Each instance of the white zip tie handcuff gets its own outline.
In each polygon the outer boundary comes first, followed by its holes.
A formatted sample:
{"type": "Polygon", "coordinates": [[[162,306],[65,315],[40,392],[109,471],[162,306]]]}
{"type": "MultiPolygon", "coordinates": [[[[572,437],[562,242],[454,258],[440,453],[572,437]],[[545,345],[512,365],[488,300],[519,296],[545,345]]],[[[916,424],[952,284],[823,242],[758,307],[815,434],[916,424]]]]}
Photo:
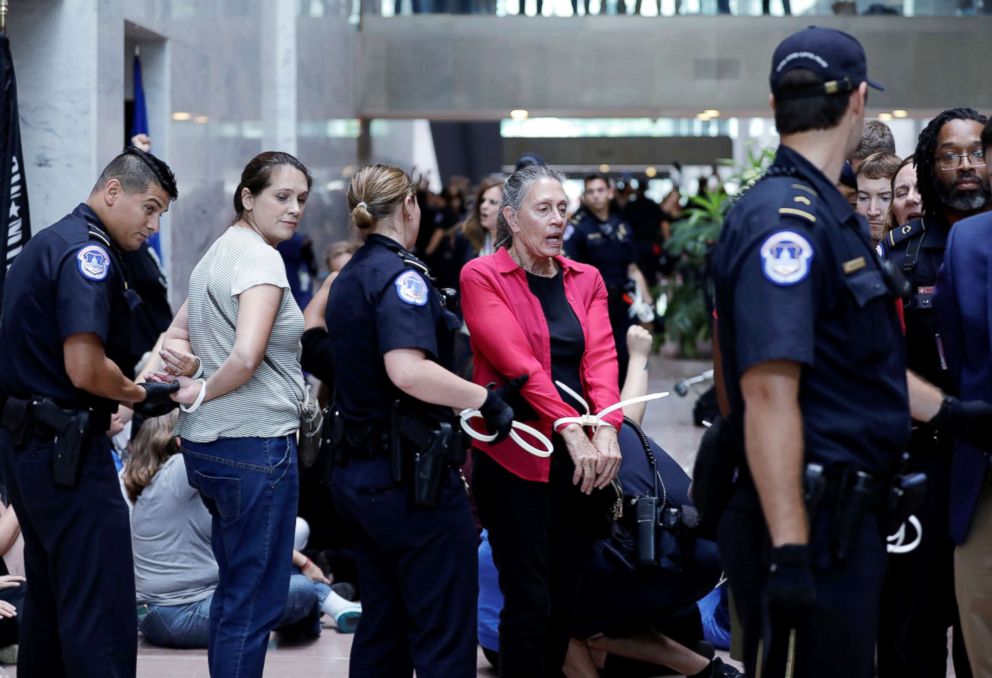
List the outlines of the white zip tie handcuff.
{"type": "MultiPolygon", "coordinates": [[[[550,440],[538,430],[526,424],[513,420],[511,429],[510,438],[526,451],[537,457],[546,458],[552,454],[554,448],[550,440]],[[531,436],[545,448],[543,449],[533,446],[519,435],[516,431],[523,431],[531,436]]],[[[496,434],[483,434],[475,430],[468,424],[468,420],[482,416],[479,409],[465,409],[460,412],[462,430],[473,439],[485,442],[492,442],[497,438],[496,434]]]]}
{"type": "MultiPolygon", "coordinates": [[[[654,393],[621,401],[602,410],[596,414],[591,414],[588,403],[582,396],[560,381],[555,381],[556,385],[578,401],[585,410],[585,414],[578,417],[566,417],[556,420],[551,427],[556,431],[560,425],[575,423],[583,427],[597,427],[609,424],[603,420],[605,416],[616,410],[629,405],[660,399],[668,396],[669,392],[654,393]]],[[[513,421],[510,437],[520,447],[534,456],[545,458],[553,453],[553,444],[542,432],[524,423],[513,421]],[[516,431],[521,431],[533,437],[544,449],[536,447],[521,437],[516,431]]],[[[472,428],[468,423],[470,419],[482,416],[479,409],[466,409],[459,412],[461,429],[473,439],[483,442],[494,442],[496,434],[483,434],[472,428]]]]}
{"type": "Polygon", "coordinates": [[[922,540],[922,526],[918,518],[914,515],[910,515],[907,520],[903,523],[895,533],[887,537],[887,549],[888,553],[899,554],[903,554],[911,552],[917,548],[922,540]],[[904,543],[906,538],[906,528],[908,523],[915,530],[916,534],[915,539],[908,543],[904,543]]]}

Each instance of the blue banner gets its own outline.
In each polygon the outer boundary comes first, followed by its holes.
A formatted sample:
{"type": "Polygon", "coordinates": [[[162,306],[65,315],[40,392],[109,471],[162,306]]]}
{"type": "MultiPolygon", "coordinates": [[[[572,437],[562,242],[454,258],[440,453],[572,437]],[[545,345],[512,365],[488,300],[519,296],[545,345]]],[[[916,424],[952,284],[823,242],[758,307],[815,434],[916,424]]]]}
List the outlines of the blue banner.
{"type": "MultiPolygon", "coordinates": [[[[135,53],[133,64],[134,100],[133,115],[130,134],[130,139],[141,133],[150,136],[143,84],[141,63],[139,55],[135,53]]],[[[148,245],[154,252],[159,263],[162,259],[161,246],[159,233],[154,233],[148,240],[148,245]]]]}

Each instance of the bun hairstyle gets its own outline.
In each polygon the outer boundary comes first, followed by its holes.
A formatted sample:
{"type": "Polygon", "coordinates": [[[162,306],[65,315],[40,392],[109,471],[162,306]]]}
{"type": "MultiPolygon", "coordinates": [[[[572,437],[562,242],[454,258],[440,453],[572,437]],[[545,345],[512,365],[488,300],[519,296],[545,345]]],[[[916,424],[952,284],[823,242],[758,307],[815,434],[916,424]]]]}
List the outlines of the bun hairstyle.
{"type": "Polygon", "coordinates": [[[416,195],[416,187],[408,175],[402,170],[393,166],[382,164],[375,164],[360,169],[352,179],[347,194],[347,200],[352,222],[362,238],[382,219],[389,216],[407,197],[416,195]]]}
{"type": "Polygon", "coordinates": [[[240,181],[233,195],[233,205],[238,218],[242,217],[245,210],[242,198],[243,189],[247,188],[253,196],[257,196],[270,185],[272,175],[276,168],[287,165],[299,170],[306,178],[308,190],[312,189],[312,177],[307,167],[295,157],[287,153],[274,151],[266,151],[255,156],[245,167],[242,173],[240,181]]]}

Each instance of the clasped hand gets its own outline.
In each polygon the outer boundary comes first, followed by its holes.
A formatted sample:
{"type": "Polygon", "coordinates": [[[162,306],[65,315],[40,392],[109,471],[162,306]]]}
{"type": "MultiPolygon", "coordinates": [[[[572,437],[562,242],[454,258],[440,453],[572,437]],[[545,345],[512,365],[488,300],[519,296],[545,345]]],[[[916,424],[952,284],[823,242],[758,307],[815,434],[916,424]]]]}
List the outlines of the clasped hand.
{"type": "Polygon", "coordinates": [[[175,392],[171,393],[171,398],[174,402],[185,405],[189,405],[193,403],[202,388],[206,386],[198,379],[192,379],[188,377],[171,375],[163,372],[155,372],[149,374],[147,378],[149,382],[165,383],[178,383],[179,387],[175,392]]]}
{"type": "Polygon", "coordinates": [[[616,429],[607,425],[602,425],[597,428],[591,440],[580,425],[570,424],[560,431],[575,467],[572,483],[579,486],[580,491],[588,495],[595,489],[602,489],[611,483],[619,470],[621,458],[616,429]]]}
{"type": "Polygon", "coordinates": [[[147,375],[147,381],[158,383],[179,383],[179,389],[170,395],[174,402],[188,406],[194,402],[203,385],[199,380],[191,378],[196,372],[199,366],[199,359],[194,354],[168,347],[164,347],[159,353],[162,363],[160,369],[147,375]]]}

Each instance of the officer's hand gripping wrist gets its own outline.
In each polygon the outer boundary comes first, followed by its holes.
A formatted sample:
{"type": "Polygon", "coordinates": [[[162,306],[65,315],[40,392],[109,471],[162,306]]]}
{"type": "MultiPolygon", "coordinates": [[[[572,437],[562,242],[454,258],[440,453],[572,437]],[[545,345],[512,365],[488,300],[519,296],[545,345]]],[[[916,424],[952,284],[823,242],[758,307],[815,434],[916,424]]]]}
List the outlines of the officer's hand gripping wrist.
{"type": "Polygon", "coordinates": [[[146,417],[156,417],[165,415],[179,405],[171,399],[169,395],[179,390],[179,382],[168,383],[147,382],[138,384],[147,392],[144,400],[134,404],[134,411],[146,417]]]}
{"type": "Polygon", "coordinates": [[[513,409],[515,418],[519,421],[535,420],[538,416],[530,406],[520,392],[523,385],[527,382],[529,375],[525,374],[511,379],[504,385],[497,387],[492,383],[488,384],[487,388],[513,409]]]}
{"type": "Polygon", "coordinates": [[[769,557],[770,567],[764,593],[770,609],[791,625],[795,625],[814,604],[816,598],[814,581],[809,563],[808,548],[805,544],[789,544],[770,549],[769,557]]]}
{"type": "Polygon", "coordinates": [[[945,396],[939,410],[929,423],[938,433],[945,431],[971,445],[983,449],[989,449],[992,445],[992,404],[982,401],[962,401],[951,396],[945,396]]]}
{"type": "Polygon", "coordinates": [[[500,398],[495,391],[488,390],[486,399],[479,409],[491,433],[495,433],[496,437],[493,442],[499,442],[505,439],[510,433],[514,417],[513,409],[500,398]]]}

